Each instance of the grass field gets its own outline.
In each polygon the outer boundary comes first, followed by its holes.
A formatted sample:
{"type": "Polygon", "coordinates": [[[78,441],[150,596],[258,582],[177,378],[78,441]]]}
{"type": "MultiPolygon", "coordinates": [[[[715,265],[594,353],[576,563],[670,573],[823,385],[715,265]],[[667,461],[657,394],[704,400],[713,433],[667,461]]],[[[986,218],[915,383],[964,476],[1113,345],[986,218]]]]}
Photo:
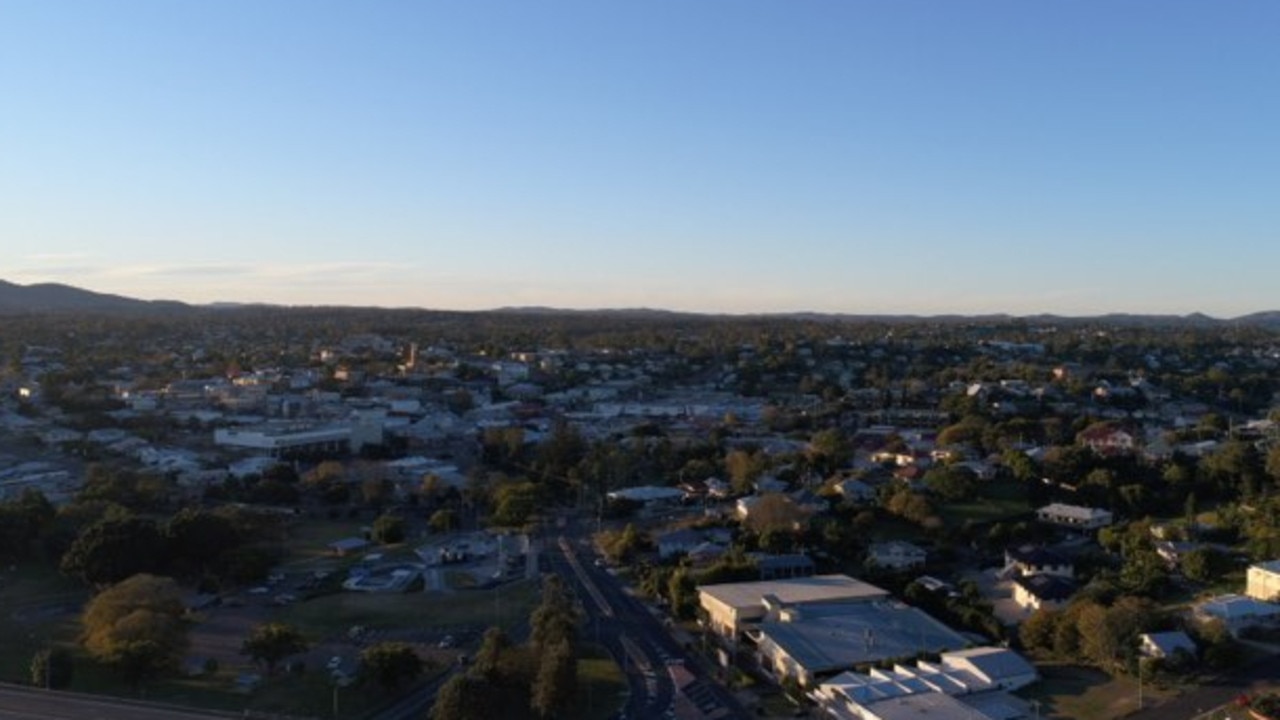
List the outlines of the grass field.
{"type": "Polygon", "coordinates": [[[585,720],[607,720],[615,715],[624,702],[627,686],[623,673],[617,664],[603,647],[585,644],[582,648],[578,664],[578,678],[579,688],[576,708],[568,716],[585,720]]]}
{"type": "Polygon", "coordinates": [[[63,576],[53,567],[32,563],[26,563],[0,571],[0,652],[0,681],[25,682],[29,677],[29,661],[36,651],[50,644],[66,644],[74,641],[78,628],[74,622],[88,594],[79,583],[63,576]]]}
{"type": "Polygon", "coordinates": [[[969,502],[944,504],[939,507],[939,513],[949,526],[961,526],[967,521],[979,523],[995,521],[1030,513],[1025,484],[1011,481],[982,483],[978,490],[979,497],[969,502]]]}
{"type": "Polygon", "coordinates": [[[325,637],[345,633],[353,624],[374,628],[394,627],[409,628],[500,625],[509,629],[525,620],[538,601],[539,591],[536,582],[521,581],[493,589],[460,591],[455,593],[410,593],[400,594],[340,593],[293,605],[279,613],[279,621],[295,625],[313,637],[325,637]]]}
{"type": "MultiPolygon", "coordinates": [[[[1112,677],[1101,671],[1091,668],[1063,665],[1040,666],[1042,680],[1019,694],[1027,700],[1039,703],[1040,717],[1076,720],[1110,720],[1123,717],[1138,709],[1138,685],[1136,679],[1125,677],[1112,677]]],[[[1144,689],[1144,696],[1149,702],[1169,696],[1172,691],[1151,687],[1149,683],[1144,689]]]]}

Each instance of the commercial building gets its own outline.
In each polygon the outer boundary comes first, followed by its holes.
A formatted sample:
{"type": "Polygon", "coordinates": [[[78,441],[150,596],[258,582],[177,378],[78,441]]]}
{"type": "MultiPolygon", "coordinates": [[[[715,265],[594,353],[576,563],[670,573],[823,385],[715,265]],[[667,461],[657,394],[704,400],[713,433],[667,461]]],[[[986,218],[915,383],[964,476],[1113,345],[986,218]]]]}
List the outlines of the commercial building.
{"type": "Polygon", "coordinates": [[[864,665],[963,648],[970,644],[969,640],[919,609],[894,600],[879,599],[853,603],[813,605],[803,609],[787,608],[779,612],[776,619],[771,619],[748,631],[746,636],[755,643],[760,668],[779,681],[790,677],[809,687],[819,679],[864,665]]]}
{"type": "Polygon", "coordinates": [[[1002,648],[982,647],[962,651],[943,653],[938,662],[919,662],[914,666],[899,664],[890,669],[874,669],[866,673],[846,672],[830,679],[811,692],[810,696],[827,716],[844,720],[894,720],[925,717],[961,720],[1011,720],[1030,716],[1028,704],[1006,693],[1036,681],[1037,675],[1033,666],[1015,652],[1002,648]]]}
{"type": "Polygon", "coordinates": [[[845,575],[820,575],[808,577],[766,581],[714,584],[699,587],[699,600],[701,608],[706,613],[708,626],[719,635],[735,640],[748,626],[762,622],[785,607],[793,609],[825,604],[862,602],[889,598],[889,593],[881,588],[845,575]]]}

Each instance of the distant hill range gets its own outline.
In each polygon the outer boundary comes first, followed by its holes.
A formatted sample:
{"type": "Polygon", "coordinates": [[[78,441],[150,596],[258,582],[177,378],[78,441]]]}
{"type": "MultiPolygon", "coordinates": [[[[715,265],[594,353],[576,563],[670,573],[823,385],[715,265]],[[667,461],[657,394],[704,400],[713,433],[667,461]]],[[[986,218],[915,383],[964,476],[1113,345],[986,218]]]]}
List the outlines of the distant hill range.
{"type": "MultiPolygon", "coordinates": [[[[1021,322],[1044,325],[1087,322],[1134,326],[1172,326],[1205,327],[1244,325],[1280,330],[1280,311],[1266,311],[1229,319],[1216,319],[1203,314],[1173,315],[1110,314],[1092,317],[1063,316],[1047,314],[1020,316],[1005,314],[964,315],[954,314],[927,316],[916,315],[792,312],[739,315],[683,312],[649,308],[594,309],[588,310],[541,307],[504,307],[489,311],[498,314],[538,316],[564,315],[612,317],[639,320],[706,319],[744,317],[760,317],[817,322],[927,322],[952,324],[1021,322]]],[[[226,311],[268,308],[283,309],[282,306],[249,302],[222,302],[205,305],[192,305],[176,301],[146,301],[118,295],[100,293],[57,283],[21,285],[0,280],[0,314],[69,313],[132,314],[175,314],[197,311],[226,311]]],[[[354,309],[377,309],[364,307],[350,306],[354,309]]]]}
{"type": "Polygon", "coordinates": [[[0,280],[0,313],[9,314],[54,312],[63,313],[74,312],[119,314],[124,313],[169,313],[192,309],[189,305],[174,301],[146,301],[116,295],[99,293],[61,284],[51,283],[34,284],[24,286],[0,280]]]}

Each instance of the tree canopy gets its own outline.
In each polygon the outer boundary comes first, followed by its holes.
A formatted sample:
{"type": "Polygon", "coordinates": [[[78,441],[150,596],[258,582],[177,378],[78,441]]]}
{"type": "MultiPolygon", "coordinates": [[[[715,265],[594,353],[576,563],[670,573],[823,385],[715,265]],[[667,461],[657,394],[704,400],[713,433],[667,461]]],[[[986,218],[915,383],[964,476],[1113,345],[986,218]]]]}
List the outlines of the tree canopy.
{"type": "Polygon", "coordinates": [[[128,679],[140,681],[177,667],[187,646],[188,639],[181,593],[176,583],[170,578],[139,573],[102,592],[89,602],[82,617],[84,647],[93,658],[117,667],[128,679]]]}

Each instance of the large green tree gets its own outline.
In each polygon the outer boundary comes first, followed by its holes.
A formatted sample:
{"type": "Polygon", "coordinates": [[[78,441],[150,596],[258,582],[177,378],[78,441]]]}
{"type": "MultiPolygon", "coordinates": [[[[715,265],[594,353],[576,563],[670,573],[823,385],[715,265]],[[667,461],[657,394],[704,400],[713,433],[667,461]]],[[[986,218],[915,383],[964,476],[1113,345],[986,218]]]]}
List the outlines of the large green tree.
{"type": "Polygon", "coordinates": [[[424,662],[409,644],[399,642],[382,642],[370,646],[361,652],[360,676],[362,681],[375,684],[387,690],[392,690],[414,680],[423,672],[424,662]]]}
{"type": "Polygon", "coordinates": [[[538,668],[531,690],[531,703],[535,712],[542,718],[550,718],[560,716],[572,706],[577,689],[577,666],[575,654],[568,640],[561,640],[548,648],[540,657],[538,668]]]}
{"type": "Polygon", "coordinates": [[[243,642],[240,653],[265,666],[269,675],[274,675],[278,663],[287,657],[307,651],[308,643],[305,637],[298,629],[283,623],[269,622],[253,628],[243,642]]]}
{"type": "Polygon", "coordinates": [[[171,578],[140,574],[129,578],[102,592],[89,602],[82,617],[82,641],[87,652],[97,660],[115,666],[130,680],[140,682],[177,666],[188,644],[187,627],[183,618],[184,608],[179,587],[171,578]]]}
{"type": "Polygon", "coordinates": [[[163,533],[171,563],[177,574],[200,577],[209,572],[228,553],[240,545],[241,537],[234,524],[228,517],[200,508],[183,508],[165,523],[163,533]]]}
{"type": "Polygon", "coordinates": [[[374,540],[385,545],[397,544],[403,542],[405,538],[405,519],[397,515],[384,514],[376,518],[372,526],[372,535],[374,540]]]}
{"type": "Polygon", "coordinates": [[[115,518],[107,517],[85,527],[61,559],[61,570],[66,574],[78,577],[93,586],[105,586],[122,580],[138,573],[153,572],[159,569],[164,559],[163,539],[153,520],[135,517],[115,518]]]}

